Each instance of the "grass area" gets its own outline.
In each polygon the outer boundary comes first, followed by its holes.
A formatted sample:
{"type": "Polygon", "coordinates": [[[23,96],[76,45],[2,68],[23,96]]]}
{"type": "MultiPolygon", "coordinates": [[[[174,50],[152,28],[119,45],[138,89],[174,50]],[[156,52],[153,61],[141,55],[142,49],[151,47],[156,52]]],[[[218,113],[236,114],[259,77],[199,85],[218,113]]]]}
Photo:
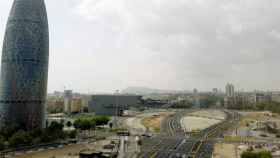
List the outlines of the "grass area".
{"type": "Polygon", "coordinates": [[[252,114],[247,114],[244,116],[242,118],[240,122],[240,126],[243,127],[245,127],[248,123],[258,121],[262,121],[266,119],[268,119],[261,113],[250,113],[252,114]]]}
{"type": "Polygon", "coordinates": [[[146,128],[155,132],[160,132],[160,124],[159,117],[147,117],[149,118],[144,118],[141,122],[146,128]]]}
{"type": "Polygon", "coordinates": [[[151,116],[151,117],[144,118],[141,122],[146,128],[153,131],[154,132],[159,133],[160,131],[161,126],[161,122],[165,117],[169,115],[169,113],[159,113],[161,114],[151,116]]]}
{"type": "Polygon", "coordinates": [[[278,114],[274,114],[270,115],[266,112],[248,112],[243,116],[242,117],[239,123],[239,127],[245,127],[249,124],[257,121],[261,122],[266,121],[273,121],[280,122],[280,119],[278,114]]]}
{"type": "Polygon", "coordinates": [[[256,139],[252,137],[248,137],[234,136],[225,136],[224,139],[226,141],[234,142],[247,141],[247,142],[249,141],[253,141],[256,139]]]}
{"type": "Polygon", "coordinates": [[[236,146],[232,144],[228,144],[218,143],[217,145],[216,143],[214,147],[213,158],[234,158],[238,156],[236,154],[238,153],[235,152],[236,146]]]}

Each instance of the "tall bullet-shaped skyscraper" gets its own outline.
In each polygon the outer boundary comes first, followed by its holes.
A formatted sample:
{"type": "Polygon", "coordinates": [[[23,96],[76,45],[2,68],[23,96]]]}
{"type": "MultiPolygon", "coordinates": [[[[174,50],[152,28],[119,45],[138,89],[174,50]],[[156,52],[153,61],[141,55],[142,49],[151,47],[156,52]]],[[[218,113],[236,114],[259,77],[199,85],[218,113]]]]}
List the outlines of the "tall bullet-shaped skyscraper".
{"type": "Polygon", "coordinates": [[[14,0],[7,24],[6,29],[2,52],[1,79],[0,90],[0,129],[9,126],[15,126],[24,129],[42,128],[44,124],[44,113],[45,109],[44,106],[46,98],[48,73],[49,47],[49,40],[48,23],[46,10],[44,0],[14,0]]]}

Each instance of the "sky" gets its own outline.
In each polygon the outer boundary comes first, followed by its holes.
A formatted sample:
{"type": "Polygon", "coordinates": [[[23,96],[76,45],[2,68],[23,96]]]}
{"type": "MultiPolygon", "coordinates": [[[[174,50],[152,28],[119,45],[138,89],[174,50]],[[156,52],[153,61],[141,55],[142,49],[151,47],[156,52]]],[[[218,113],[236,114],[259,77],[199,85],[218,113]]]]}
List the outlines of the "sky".
{"type": "MultiPolygon", "coordinates": [[[[274,0],[149,0],[45,0],[48,12],[50,35],[50,61],[48,91],[71,89],[78,92],[113,92],[117,89],[121,89],[138,86],[155,88],[159,89],[190,90],[196,88],[202,91],[217,88],[224,89],[225,84],[229,82],[234,84],[236,89],[253,90],[280,90],[280,84],[280,0],[274,0]]],[[[2,46],[6,24],[12,0],[0,0],[0,51],[2,46]]]]}

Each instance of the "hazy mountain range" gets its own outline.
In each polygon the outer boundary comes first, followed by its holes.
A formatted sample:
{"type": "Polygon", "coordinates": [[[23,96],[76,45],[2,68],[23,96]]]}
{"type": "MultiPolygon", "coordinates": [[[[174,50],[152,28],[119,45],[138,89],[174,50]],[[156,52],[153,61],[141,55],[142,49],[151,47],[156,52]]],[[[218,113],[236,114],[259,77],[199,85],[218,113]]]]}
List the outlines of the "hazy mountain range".
{"type": "Polygon", "coordinates": [[[191,91],[185,90],[170,90],[156,89],[145,87],[129,87],[127,88],[122,90],[121,93],[132,94],[158,94],[173,93],[188,93],[191,91]]]}

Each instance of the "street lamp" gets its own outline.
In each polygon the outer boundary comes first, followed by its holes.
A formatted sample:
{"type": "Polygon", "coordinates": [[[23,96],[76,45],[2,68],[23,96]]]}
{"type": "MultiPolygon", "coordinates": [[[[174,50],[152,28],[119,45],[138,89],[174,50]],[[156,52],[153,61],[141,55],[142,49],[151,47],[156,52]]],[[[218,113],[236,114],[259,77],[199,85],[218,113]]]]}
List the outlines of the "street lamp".
{"type": "Polygon", "coordinates": [[[117,127],[117,119],[119,112],[118,113],[118,108],[119,104],[118,106],[118,100],[119,90],[116,90],[115,93],[115,98],[116,96],[115,101],[115,115],[114,122],[114,126],[117,127]]]}

